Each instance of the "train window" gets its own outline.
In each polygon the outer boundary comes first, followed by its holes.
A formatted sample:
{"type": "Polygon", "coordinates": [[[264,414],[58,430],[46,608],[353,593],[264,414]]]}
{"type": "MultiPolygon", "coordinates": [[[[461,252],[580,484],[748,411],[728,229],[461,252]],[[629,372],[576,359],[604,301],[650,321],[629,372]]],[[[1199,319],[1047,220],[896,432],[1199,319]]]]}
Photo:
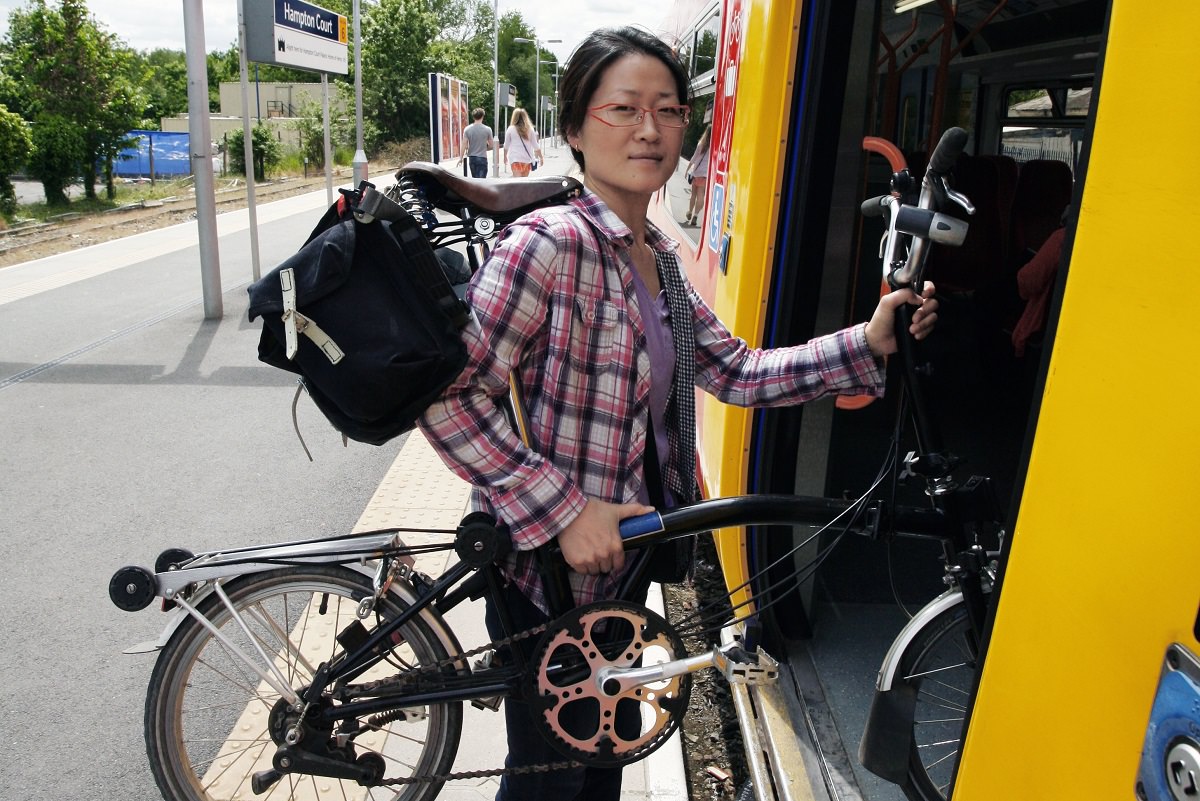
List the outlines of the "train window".
{"type": "Polygon", "coordinates": [[[1053,159],[1065,162],[1074,171],[1082,147],[1083,125],[1089,111],[1092,92],[1092,86],[1079,87],[1021,88],[1010,89],[1006,94],[1004,123],[1001,132],[1001,153],[1013,157],[1019,164],[1034,159],[1053,159]]]}
{"type": "Polygon", "coordinates": [[[701,24],[695,33],[691,74],[693,79],[708,75],[715,75],[717,47],[720,30],[720,18],[718,14],[714,14],[701,24]]]}

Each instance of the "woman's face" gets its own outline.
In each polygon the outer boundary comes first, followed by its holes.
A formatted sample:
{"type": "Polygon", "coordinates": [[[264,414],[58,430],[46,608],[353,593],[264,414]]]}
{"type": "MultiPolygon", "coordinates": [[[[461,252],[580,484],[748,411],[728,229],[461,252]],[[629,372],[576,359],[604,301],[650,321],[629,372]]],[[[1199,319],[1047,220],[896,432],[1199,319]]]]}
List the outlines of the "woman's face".
{"type": "MultiPolygon", "coordinates": [[[[646,201],[663,186],[677,168],[685,129],[660,126],[651,114],[645,114],[641,123],[628,127],[612,127],[589,112],[578,132],[568,138],[569,143],[583,153],[586,165],[585,183],[610,204],[644,197],[646,201]]],[[[653,109],[680,104],[674,77],[666,65],[659,59],[641,54],[629,54],[615,61],[608,67],[587,106],[591,108],[614,104],[653,109]]]]}

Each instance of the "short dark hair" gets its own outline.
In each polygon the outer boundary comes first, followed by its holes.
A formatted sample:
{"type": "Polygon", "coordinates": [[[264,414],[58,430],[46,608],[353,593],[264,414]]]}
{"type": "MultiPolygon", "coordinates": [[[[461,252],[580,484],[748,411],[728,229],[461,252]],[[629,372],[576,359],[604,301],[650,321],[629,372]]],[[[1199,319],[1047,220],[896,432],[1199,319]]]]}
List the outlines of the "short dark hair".
{"type": "Polygon", "coordinates": [[[476,120],[480,120],[484,117],[485,113],[484,109],[480,108],[475,108],[472,113],[473,118],[476,120]]]}
{"type": "MultiPolygon", "coordinates": [[[[582,128],[591,99],[609,66],[621,57],[639,54],[659,59],[670,71],[675,81],[679,103],[689,103],[687,71],[673,50],[662,40],[645,30],[630,26],[615,28],[601,28],[589,34],[573,52],[560,83],[560,111],[559,130],[565,140],[582,128]]],[[[584,156],[579,150],[572,148],[572,156],[581,169],[585,169],[584,156]]]]}

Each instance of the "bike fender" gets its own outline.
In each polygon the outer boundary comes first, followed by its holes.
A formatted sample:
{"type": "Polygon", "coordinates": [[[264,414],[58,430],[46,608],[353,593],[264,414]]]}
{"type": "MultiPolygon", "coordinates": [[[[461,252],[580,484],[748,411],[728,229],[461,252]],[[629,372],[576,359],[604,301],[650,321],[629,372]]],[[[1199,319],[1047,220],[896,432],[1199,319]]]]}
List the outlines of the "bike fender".
{"type": "Polygon", "coordinates": [[[890,691],[877,691],[873,697],[859,747],[859,762],[869,771],[892,783],[903,786],[908,782],[909,757],[913,739],[912,726],[914,718],[917,693],[912,686],[901,683],[890,691]]]}
{"type": "Polygon", "coordinates": [[[878,674],[876,687],[878,692],[888,692],[893,690],[899,667],[900,658],[920,630],[930,623],[932,619],[963,601],[961,592],[956,589],[951,589],[938,596],[923,607],[906,625],[890,646],[878,674]]]}
{"type": "Polygon", "coordinates": [[[866,769],[886,780],[903,787],[908,783],[909,757],[912,746],[912,733],[917,695],[915,687],[897,679],[901,657],[918,633],[938,615],[962,601],[962,594],[956,590],[948,590],[927,604],[911,619],[892,643],[880,669],[876,687],[859,747],[859,761],[866,769]]]}
{"type": "Polygon", "coordinates": [[[130,655],[154,652],[163,649],[177,628],[187,617],[187,612],[180,607],[175,607],[171,612],[166,626],[156,640],[149,640],[132,646],[124,650],[123,654],[130,655]]]}

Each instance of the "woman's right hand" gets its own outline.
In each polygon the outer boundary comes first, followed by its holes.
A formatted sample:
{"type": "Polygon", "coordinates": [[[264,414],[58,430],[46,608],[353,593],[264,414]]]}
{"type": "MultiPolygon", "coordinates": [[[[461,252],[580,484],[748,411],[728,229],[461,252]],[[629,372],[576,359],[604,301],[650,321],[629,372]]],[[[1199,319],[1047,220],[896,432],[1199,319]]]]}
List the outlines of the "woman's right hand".
{"type": "Polygon", "coordinates": [[[589,498],[582,512],[558,536],[558,543],[564,557],[570,567],[577,572],[589,575],[595,575],[622,570],[625,560],[625,554],[618,527],[621,520],[654,511],[653,507],[637,503],[615,504],[589,498]]]}

